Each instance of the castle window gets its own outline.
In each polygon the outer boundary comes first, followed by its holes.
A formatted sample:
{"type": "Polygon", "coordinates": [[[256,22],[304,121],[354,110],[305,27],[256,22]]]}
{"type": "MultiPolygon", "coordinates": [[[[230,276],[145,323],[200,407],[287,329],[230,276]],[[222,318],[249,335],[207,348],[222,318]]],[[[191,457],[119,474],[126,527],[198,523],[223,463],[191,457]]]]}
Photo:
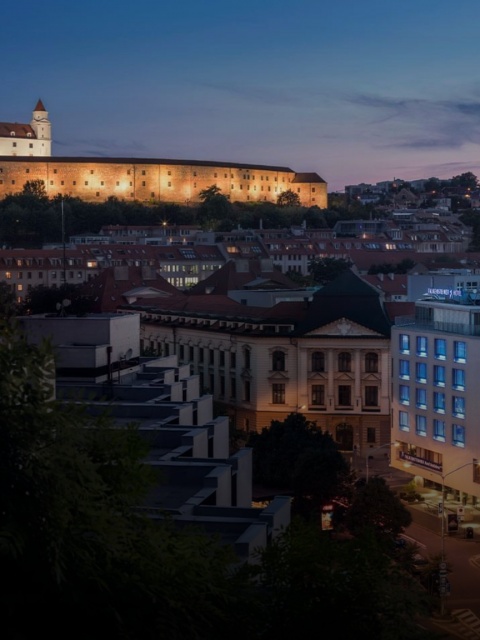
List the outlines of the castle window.
{"type": "Polygon", "coordinates": [[[104,181],[101,181],[100,185],[101,183],[101,186],[104,186],[104,181]]]}
{"type": "Polygon", "coordinates": [[[97,191],[96,194],[97,198],[98,197],[100,196],[100,192],[97,191]]]}
{"type": "Polygon", "coordinates": [[[146,182],[144,181],[142,181],[142,186],[145,187],[146,186],[146,182]]]}
{"type": "Polygon", "coordinates": [[[130,175],[131,174],[131,170],[129,168],[127,171],[127,175],[130,175]]]}
{"type": "Polygon", "coordinates": [[[227,178],[228,176],[229,175],[225,173],[224,176],[224,178],[227,178]]]}
{"type": "Polygon", "coordinates": [[[313,194],[315,191],[315,187],[311,187],[313,188],[311,190],[313,194]]]}
{"type": "Polygon", "coordinates": [[[57,174],[57,169],[54,169],[53,172],[55,174],[57,174]]]}
{"type": "Polygon", "coordinates": [[[230,176],[232,180],[234,177],[233,172],[230,176]]]}
{"type": "Polygon", "coordinates": [[[12,145],[13,147],[17,147],[17,143],[15,142],[13,142],[12,145]]]}
{"type": "Polygon", "coordinates": [[[214,173],[214,177],[217,178],[217,173],[214,173]]]}
{"type": "Polygon", "coordinates": [[[25,172],[28,174],[29,172],[30,174],[30,169],[27,168],[25,172]]]}
{"type": "Polygon", "coordinates": [[[277,177],[274,177],[274,181],[277,182],[277,177]]]}
{"type": "Polygon", "coordinates": [[[94,174],[94,170],[90,170],[90,174],[94,174]]]}
{"type": "Polygon", "coordinates": [[[144,170],[142,170],[142,175],[146,175],[146,171],[144,170]]]}
{"type": "Polygon", "coordinates": [[[193,184],[194,189],[195,188],[197,187],[197,183],[195,181],[193,184]]]}
{"type": "Polygon", "coordinates": [[[11,184],[12,182],[12,185],[15,185],[15,180],[12,180],[11,184]]]}
{"type": "Polygon", "coordinates": [[[88,186],[88,181],[85,181],[85,186],[88,186]]]}
{"type": "Polygon", "coordinates": [[[120,184],[120,183],[118,180],[116,183],[116,186],[119,186],[120,184]]]}
{"type": "Polygon", "coordinates": [[[171,183],[170,180],[168,183],[168,187],[171,187],[171,183]]]}
{"type": "Polygon", "coordinates": [[[73,183],[73,186],[76,186],[76,181],[73,181],[72,185],[73,183]]]}
{"type": "Polygon", "coordinates": [[[300,193],[301,189],[300,191],[300,188],[297,188],[297,192],[300,193]]]}
{"type": "Polygon", "coordinates": [[[33,143],[29,143],[29,148],[33,148],[33,143]]]}
{"type": "Polygon", "coordinates": [[[64,185],[64,181],[62,179],[61,184],[62,185],[64,185]]]}
{"type": "Polygon", "coordinates": [[[53,186],[54,183],[52,179],[50,182],[51,187],[52,186],[53,186]]]}
{"type": "Polygon", "coordinates": [[[167,173],[167,175],[171,176],[169,175],[171,175],[171,171],[169,170],[167,173]]]}
{"type": "Polygon", "coordinates": [[[129,185],[130,186],[132,187],[133,186],[133,182],[130,182],[129,185]]]}
{"type": "Polygon", "coordinates": [[[232,183],[231,185],[231,189],[233,190],[234,189],[234,185],[232,183]]]}
{"type": "Polygon", "coordinates": [[[193,175],[195,178],[197,175],[197,174],[194,170],[193,175]]]}

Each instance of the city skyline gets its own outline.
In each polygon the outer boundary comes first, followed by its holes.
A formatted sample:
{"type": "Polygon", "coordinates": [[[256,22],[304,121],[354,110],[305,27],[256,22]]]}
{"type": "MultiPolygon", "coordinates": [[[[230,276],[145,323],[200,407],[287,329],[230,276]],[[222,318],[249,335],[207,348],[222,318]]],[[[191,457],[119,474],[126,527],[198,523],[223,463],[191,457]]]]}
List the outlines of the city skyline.
{"type": "Polygon", "coordinates": [[[142,0],[133,7],[123,2],[95,4],[90,0],[69,8],[68,15],[58,0],[47,0],[41,11],[31,0],[22,0],[5,8],[6,29],[0,48],[5,64],[0,122],[29,122],[37,99],[42,99],[52,124],[54,156],[161,158],[285,166],[297,172],[316,171],[328,184],[329,192],[342,191],[346,185],[395,179],[447,178],[469,171],[480,174],[480,86],[475,74],[476,26],[480,6],[469,0],[453,6],[442,0],[429,7],[409,0],[400,6],[386,7],[378,0],[366,0],[361,4],[345,0],[332,5],[312,0],[300,0],[294,7],[283,0],[223,4],[215,0],[194,3],[188,0],[172,5],[142,0]]]}

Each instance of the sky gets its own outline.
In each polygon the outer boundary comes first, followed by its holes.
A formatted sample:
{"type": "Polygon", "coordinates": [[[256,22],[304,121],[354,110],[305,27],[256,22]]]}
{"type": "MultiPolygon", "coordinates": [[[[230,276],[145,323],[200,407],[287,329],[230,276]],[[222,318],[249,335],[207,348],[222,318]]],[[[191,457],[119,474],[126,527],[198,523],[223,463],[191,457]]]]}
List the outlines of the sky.
{"type": "Polygon", "coordinates": [[[397,179],[448,178],[469,171],[480,177],[480,4],[479,0],[405,0],[396,3],[389,0],[148,0],[89,0],[67,2],[56,0],[5,0],[2,10],[0,113],[1,122],[29,123],[37,100],[41,98],[52,122],[53,156],[116,157],[193,160],[283,166],[298,172],[316,172],[328,183],[328,192],[343,191],[346,185],[397,179]]]}

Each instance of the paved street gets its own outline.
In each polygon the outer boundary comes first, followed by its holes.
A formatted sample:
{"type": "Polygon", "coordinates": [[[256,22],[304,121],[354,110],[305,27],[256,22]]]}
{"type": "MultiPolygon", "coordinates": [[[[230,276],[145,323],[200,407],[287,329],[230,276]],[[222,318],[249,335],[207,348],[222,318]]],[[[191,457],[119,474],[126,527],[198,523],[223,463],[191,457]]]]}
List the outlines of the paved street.
{"type": "MultiPolygon", "coordinates": [[[[445,605],[446,619],[433,619],[424,622],[426,627],[448,634],[447,638],[460,638],[466,640],[480,639],[480,511],[470,506],[465,508],[464,521],[459,523],[459,531],[449,534],[445,528],[444,543],[445,557],[452,570],[448,575],[452,593],[446,597],[445,605]],[[473,538],[465,538],[466,527],[473,528],[473,538]]],[[[420,490],[426,501],[408,506],[413,518],[413,522],[406,532],[407,536],[422,546],[421,552],[425,555],[433,555],[440,554],[442,550],[442,534],[441,519],[438,513],[438,505],[441,500],[440,492],[424,489],[420,490]]],[[[388,458],[381,457],[369,461],[369,476],[379,475],[385,478],[391,488],[398,489],[411,480],[411,475],[389,467],[388,458]]],[[[446,512],[455,513],[461,504],[448,499],[445,503],[446,512]]],[[[357,460],[357,475],[365,474],[365,462],[362,470],[357,460]]]]}

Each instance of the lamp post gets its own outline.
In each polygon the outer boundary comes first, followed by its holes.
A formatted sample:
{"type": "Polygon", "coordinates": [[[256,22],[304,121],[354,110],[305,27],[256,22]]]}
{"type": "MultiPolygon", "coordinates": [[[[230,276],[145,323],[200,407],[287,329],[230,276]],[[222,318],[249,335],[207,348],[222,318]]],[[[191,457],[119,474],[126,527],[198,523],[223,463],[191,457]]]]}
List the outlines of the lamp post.
{"type": "Polygon", "coordinates": [[[390,442],[375,448],[369,449],[366,455],[366,480],[368,483],[369,477],[369,454],[373,452],[381,449],[387,447],[396,446],[397,442],[390,442]]]}
{"type": "Polygon", "coordinates": [[[457,471],[471,465],[477,465],[479,460],[475,459],[473,461],[465,463],[441,475],[442,483],[441,512],[441,550],[440,579],[440,594],[441,614],[443,617],[445,610],[446,584],[446,576],[447,572],[445,558],[445,478],[457,471]]]}

